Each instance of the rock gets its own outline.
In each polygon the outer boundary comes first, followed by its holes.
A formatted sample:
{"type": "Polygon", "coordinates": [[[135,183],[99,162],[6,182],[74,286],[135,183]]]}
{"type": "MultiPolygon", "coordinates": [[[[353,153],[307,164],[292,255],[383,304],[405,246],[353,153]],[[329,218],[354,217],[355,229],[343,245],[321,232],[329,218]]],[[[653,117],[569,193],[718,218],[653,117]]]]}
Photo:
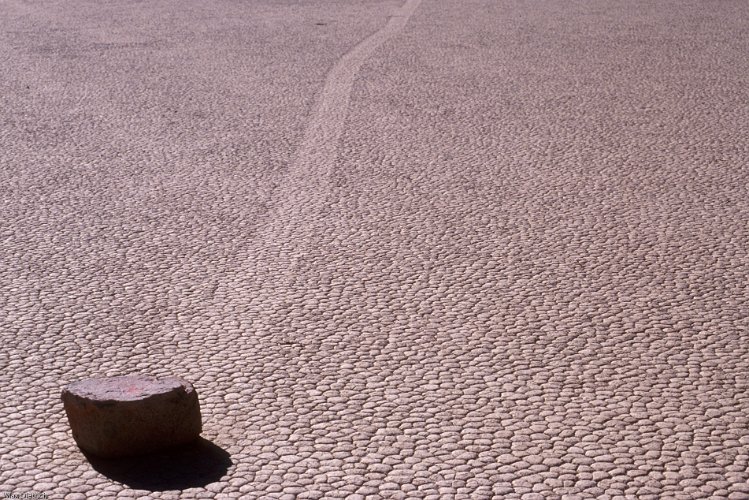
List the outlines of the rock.
{"type": "Polygon", "coordinates": [[[196,440],[202,430],[202,424],[197,393],[189,382],[176,377],[158,378],[140,375],[95,379],[89,379],[72,383],[63,390],[62,399],[76,443],[84,451],[100,457],[111,458],[150,453],[196,440]]]}

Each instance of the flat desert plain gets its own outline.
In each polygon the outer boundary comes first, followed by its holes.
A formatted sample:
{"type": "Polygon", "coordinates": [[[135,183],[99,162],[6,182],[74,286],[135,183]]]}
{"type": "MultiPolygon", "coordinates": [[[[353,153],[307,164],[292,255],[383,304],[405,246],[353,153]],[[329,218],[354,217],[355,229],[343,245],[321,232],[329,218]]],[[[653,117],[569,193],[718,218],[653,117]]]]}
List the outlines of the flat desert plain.
{"type": "Polygon", "coordinates": [[[749,498],[749,3],[744,0],[214,0],[0,0],[0,495],[32,498],[347,498],[352,499],[749,498]],[[136,459],[108,462],[84,456],[74,443],[60,399],[63,386],[78,379],[131,374],[185,377],[201,397],[204,440],[192,447],[136,459]]]}

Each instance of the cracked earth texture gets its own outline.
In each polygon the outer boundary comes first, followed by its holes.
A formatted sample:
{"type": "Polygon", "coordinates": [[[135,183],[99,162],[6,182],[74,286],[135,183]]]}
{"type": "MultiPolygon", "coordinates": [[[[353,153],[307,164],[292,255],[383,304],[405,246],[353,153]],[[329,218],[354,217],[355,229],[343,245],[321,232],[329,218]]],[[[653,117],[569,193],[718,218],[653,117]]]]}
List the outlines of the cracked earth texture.
{"type": "Polygon", "coordinates": [[[749,3],[742,1],[480,0],[252,2],[0,0],[0,368],[0,493],[45,492],[49,498],[151,497],[156,498],[749,498],[749,147],[748,135],[749,3]],[[59,397],[63,385],[77,379],[139,373],[188,378],[200,394],[206,439],[230,455],[231,466],[213,481],[179,488],[136,487],[95,470],[74,445],[59,397]]]}

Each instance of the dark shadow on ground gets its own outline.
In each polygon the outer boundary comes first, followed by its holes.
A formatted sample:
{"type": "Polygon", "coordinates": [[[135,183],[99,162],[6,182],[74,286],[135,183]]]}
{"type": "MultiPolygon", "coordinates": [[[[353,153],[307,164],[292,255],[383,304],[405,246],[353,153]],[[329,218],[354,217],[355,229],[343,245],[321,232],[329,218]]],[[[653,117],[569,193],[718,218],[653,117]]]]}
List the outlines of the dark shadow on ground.
{"type": "Polygon", "coordinates": [[[180,490],[205,486],[221,479],[232,464],[229,453],[207,440],[201,438],[191,444],[169,449],[155,454],[117,459],[105,459],[86,454],[87,458],[95,470],[109,478],[135,489],[155,491],[180,490]]]}

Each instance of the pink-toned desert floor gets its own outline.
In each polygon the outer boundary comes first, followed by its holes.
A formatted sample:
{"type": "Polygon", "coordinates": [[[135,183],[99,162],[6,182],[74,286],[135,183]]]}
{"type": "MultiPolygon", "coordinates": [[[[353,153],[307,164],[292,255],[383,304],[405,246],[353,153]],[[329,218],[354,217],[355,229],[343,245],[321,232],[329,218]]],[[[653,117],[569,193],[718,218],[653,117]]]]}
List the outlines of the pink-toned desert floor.
{"type": "Polygon", "coordinates": [[[314,498],[385,499],[708,498],[749,499],[749,3],[744,0],[350,0],[0,0],[0,494],[58,498],[314,498]],[[205,440],[188,449],[112,463],[84,457],[73,440],[59,396],[64,385],[77,379],[135,373],[181,376],[193,383],[200,396],[205,440]]]}

